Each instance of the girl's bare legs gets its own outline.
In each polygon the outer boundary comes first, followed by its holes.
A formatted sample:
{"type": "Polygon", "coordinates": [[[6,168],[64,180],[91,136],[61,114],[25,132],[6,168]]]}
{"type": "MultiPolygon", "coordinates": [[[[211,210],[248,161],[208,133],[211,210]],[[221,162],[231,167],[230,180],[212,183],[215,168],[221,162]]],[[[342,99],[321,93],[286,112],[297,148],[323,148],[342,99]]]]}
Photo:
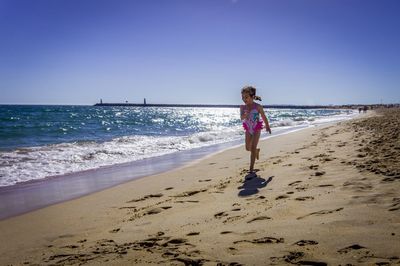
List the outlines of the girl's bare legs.
{"type": "Polygon", "coordinates": [[[250,161],[250,171],[251,173],[254,169],[254,165],[256,158],[257,156],[258,158],[259,149],[257,149],[257,147],[259,140],[261,131],[258,131],[254,132],[254,135],[250,135],[247,131],[246,134],[246,150],[247,150],[251,152],[250,161]]]}
{"type": "Polygon", "coordinates": [[[253,136],[250,133],[246,131],[245,138],[245,147],[247,151],[251,151],[251,148],[253,136]]]}
{"type": "MultiPolygon", "coordinates": [[[[246,130],[245,141],[245,146],[246,150],[251,152],[253,139],[253,135],[252,135],[248,132],[246,130]]],[[[254,168],[250,167],[250,172],[254,170],[252,169],[254,168]]]]}

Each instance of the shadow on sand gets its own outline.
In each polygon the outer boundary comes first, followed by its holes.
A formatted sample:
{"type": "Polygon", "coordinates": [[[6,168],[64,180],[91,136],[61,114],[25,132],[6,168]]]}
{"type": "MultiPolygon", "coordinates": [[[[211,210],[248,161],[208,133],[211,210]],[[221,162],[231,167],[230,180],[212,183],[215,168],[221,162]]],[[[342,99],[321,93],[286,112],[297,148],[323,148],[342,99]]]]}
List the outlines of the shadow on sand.
{"type": "Polygon", "coordinates": [[[263,178],[254,174],[249,174],[245,176],[244,184],[241,186],[237,188],[241,190],[238,194],[239,198],[240,197],[250,196],[258,193],[260,188],[263,188],[267,186],[269,182],[271,182],[274,176],[271,176],[266,180],[263,178]]]}

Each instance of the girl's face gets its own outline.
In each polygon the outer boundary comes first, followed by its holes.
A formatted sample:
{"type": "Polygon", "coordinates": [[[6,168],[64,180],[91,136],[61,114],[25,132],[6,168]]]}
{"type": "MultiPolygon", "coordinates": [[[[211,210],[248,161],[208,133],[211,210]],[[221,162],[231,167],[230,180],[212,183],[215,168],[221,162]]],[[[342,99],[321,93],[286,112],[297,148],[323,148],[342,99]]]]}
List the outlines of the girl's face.
{"type": "Polygon", "coordinates": [[[245,104],[252,104],[253,102],[253,97],[250,96],[249,93],[242,93],[242,99],[245,104]]]}

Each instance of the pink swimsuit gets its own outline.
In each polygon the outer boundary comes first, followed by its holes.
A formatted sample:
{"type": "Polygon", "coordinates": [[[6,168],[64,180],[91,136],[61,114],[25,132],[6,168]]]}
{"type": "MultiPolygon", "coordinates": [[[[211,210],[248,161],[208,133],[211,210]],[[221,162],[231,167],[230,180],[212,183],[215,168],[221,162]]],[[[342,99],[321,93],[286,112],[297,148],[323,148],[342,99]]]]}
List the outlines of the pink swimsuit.
{"type": "MultiPolygon", "coordinates": [[[[242,121],[244,129],[252,135],[254,135],[255,132],[260,131],[263,127],[263,123],[260,119],[260,115],[257,109],[257,105],[254,103],[251,110],[250,109],[250,113],[247,118],[242,121]]],[[[245,112],[246,109],[248,112],[248,108],[246,105],[242,105],[241,107],[241,111],[244,112],[245,112]]]]}

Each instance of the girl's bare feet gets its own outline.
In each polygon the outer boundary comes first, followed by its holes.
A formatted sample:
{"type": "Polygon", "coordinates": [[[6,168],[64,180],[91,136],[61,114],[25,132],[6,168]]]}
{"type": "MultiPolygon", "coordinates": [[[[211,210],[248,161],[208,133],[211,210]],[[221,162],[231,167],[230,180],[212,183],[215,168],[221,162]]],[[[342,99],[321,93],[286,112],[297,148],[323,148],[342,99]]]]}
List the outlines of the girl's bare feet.
{"type": "Polygon", "coordinates": [[[256,152],[256,159],[259,160],[259,158],[260,148],[258,148],[256,152]]]}

